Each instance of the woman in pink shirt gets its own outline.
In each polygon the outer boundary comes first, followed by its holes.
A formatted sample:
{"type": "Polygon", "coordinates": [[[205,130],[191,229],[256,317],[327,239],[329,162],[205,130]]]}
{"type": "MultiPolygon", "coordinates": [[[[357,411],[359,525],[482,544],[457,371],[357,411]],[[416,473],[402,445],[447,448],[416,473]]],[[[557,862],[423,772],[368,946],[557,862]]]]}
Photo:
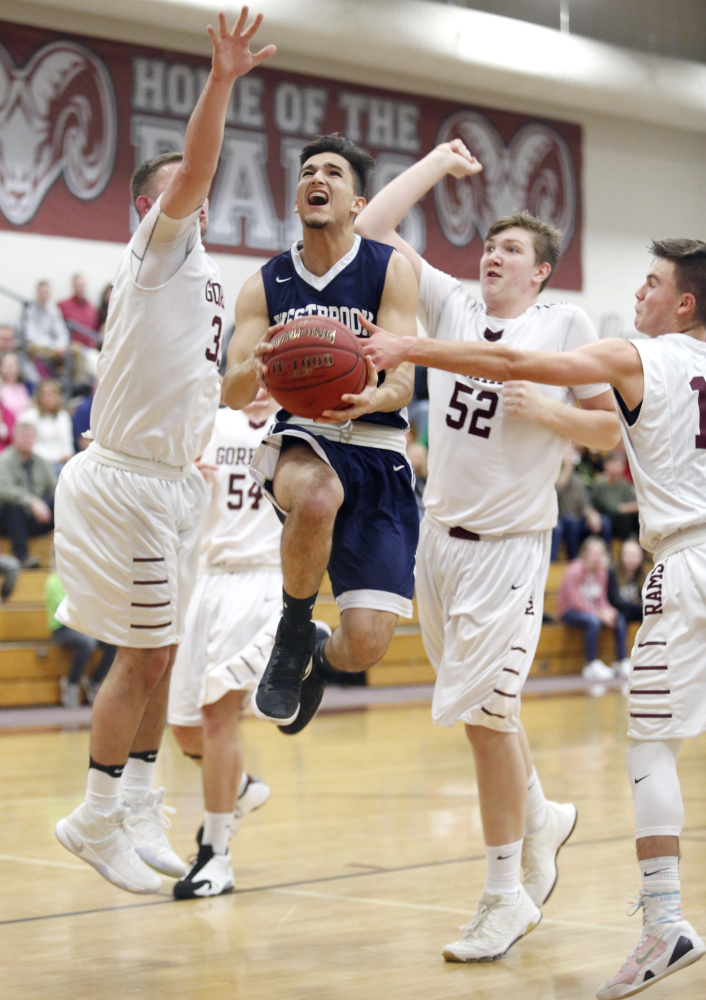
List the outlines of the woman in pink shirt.
{"type": "Polygon", "coordinates": [[[590,536],[582,544],[578,558],[569,563],[565,571],[557,598],[557,614],[565,624],[581,627],[584,631],[585,665],[581,674],[589,680],[603,680],[618,675],[623,677],[629,664],[626,647],[626,623],[624,617],[608,600],[608,553],[604,540],[590,536]],[[598,645],[600,633],[604,627],[614,631],[616,659],[612,670],[598,656],[598,645]]]}
{"type": "Polygon", "coordinates": [[[26,386],[21,380],[21,371],[18,357],[14,352],[10,351],[3,355],[0,361],[0,404],[12,413],[15,419],[31,405],[32,399],[26,386]]]}

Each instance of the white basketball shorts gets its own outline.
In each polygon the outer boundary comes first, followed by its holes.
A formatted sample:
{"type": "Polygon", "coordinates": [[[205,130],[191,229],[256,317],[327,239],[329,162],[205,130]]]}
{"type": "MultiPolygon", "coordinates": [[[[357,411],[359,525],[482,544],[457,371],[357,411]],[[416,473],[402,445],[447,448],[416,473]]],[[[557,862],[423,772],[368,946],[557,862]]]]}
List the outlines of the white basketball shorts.
{"type": "Polygon", "coordinates": [[[694,737],[706,731],[706,662],[704,658],[704,645],[706,641],[706,545],[702,544],[673,553],[654,566],[643,587],[643,622],[637,634],[632,652],[628,702],[628,737],[638,740],[667,740],[694,737]]]}
{"type": "Polygon", "coordinates": [[[55,543],[57,569],[66,593],[56,616],[65,625],[96,638],[123,647],[154,648],[178,643],[182,639],[185,613],[197,577],[200,529],[208,501],[207,485],[195,467],[180,479],[164,479],[100,463],[92,458],[89,450],[76,455],[61,471],[55,498],[55,543]]]}
{"type": "Polygon", "coordinates": [[[255,690],[269,659],[282,610],[282,574],[279,568],[259,568],[231,573],[213,573],[200,575],[186,616],[184,641],[178,649],[170,680],[168,721],[171,725],[198,726],[202,723],[201,706],[219,701],[228,691],[244,691],[250,694],[255,690]]]}
{"type": "Polygon", "coordinates": [[[450,536],[445,528],[425,517],[422,523],[420,545],[417,560],[417,592],[419,615],[426,652],[437,674],[431,714],[436,724],[450,726],[459,721],[507,732],[517,732],[520,711],[521,691],[532,664],[542,624],[544,593],[549,564],[551,532],[474,541],[450,536]]]}

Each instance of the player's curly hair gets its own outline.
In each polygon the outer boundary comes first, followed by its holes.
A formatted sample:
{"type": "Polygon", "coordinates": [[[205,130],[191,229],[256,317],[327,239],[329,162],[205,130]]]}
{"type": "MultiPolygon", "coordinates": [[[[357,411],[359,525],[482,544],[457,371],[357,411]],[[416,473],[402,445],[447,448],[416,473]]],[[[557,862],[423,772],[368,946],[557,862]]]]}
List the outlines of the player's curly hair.
{"type": "Polygon", "coordinates": [[[350,165],[353,173],[355,185],[355,192],[357,196],[364,197],[369,176],[374,166],[374,161],[371,155],[365,150],[359,147],[350,140],[338,133],[332,133],[325,135],[321,135],[304,146],[300,154],[300,167],[303,167],[306,161],[319,153],[330,152],[337,154],[344,158],[350,165]]]}
{"type": "Polygon", "coordinates": [[[560,258],[562,235],[560,230],[532,215],[526,210],[514,212],[499,219],[490,227],[486,236],[486,241],[504,230],[515,227],[523,229],[530,233],[533,239],[536,264],[549,263],[551,268],[550,274],[540,287],[540,291],[545,287],[554,272],[560,258]]]}
{"type": "Polygon", "coordinates": [[[694,318],[701,325],[706,325],[706,242],[697,239],[679,238],[669,238],[653,241],[649,249],[655,257],[670,261],[674,266],[674,271],[676,287],[679,292],[692,294],[696,301],[694,318]]]}
{"type": "Polygon", "coordinates": [[[158,170],[165,164],[183,160],[183,154],[178,151],[168,151],[143,162],[133,173],[130,184],[131,197],[133,205],[141,194],[145,194],[158,170]]]}

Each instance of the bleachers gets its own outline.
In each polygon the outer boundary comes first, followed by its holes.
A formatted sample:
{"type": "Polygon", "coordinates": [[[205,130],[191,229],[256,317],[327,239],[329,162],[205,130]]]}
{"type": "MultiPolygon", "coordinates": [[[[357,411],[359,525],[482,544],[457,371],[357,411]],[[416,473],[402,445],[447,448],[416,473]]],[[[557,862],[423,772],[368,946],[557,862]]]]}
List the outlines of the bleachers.
{"type": "MultiPolygon", "coordinates": [[[[59,700],[59,679],[68,670],[69,652],[51,645],[47,626],[43,593],[50,560],[51,536],[31,540],[30,552],[41,559],[43,569],[22,572],[10,601],[0,606],[0,707],[57,704],[59,700]]],[[[366,684],[376,687],[433,683],[435,674],[424,652],[415,600],[413,619],[400,621],[387,651],[380,663],[367,671],[366,684]]],[[[543,625],[531,676],[568,675],[580,673],[584,663],[581,631],[553,621],[543,625]]],[[[326,576],[313,615],[333,627],[339,623],[338,611],[326,576]]],[[[557,563],[550,566],[544,610],[554,615],[556,596],[565,564],[557,563]]],[[[614,658],[612,636],[603,634],[599,654],[609,664],[614,658]]],[[[631,625],[629,635],[629,646],[638,626],[631,625]]],[[[0,540],[0,550],[8,551],[6,540],[0,540]]]]}

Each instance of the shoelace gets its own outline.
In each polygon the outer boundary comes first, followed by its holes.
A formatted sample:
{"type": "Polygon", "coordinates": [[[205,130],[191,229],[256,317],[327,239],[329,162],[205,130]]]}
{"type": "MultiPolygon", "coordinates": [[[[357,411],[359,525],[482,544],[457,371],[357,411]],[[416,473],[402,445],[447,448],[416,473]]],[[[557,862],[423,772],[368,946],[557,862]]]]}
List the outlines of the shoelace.
{"type": "Polygon", "coordinates": [[[170,815],[176,814],[176,808],[167,805],[163,802],[164,792],[164,788],[152,791],[140,801],[134,807],[127,803],[138,814],[141,810],[140,806],[145,806],[156,814],[162,826],[166,829],[170,829],[172,826],[170,815]]]}
{"type": "Polygon", "coordinates": [[[460,929],[462,933],[462,937],[466,937],[473,933],[482,923],[490,912],[491,907],[487,904],[483,903],[479,903],[478,909],[472,921],[465,925],[461,925],[460,929]]]}

